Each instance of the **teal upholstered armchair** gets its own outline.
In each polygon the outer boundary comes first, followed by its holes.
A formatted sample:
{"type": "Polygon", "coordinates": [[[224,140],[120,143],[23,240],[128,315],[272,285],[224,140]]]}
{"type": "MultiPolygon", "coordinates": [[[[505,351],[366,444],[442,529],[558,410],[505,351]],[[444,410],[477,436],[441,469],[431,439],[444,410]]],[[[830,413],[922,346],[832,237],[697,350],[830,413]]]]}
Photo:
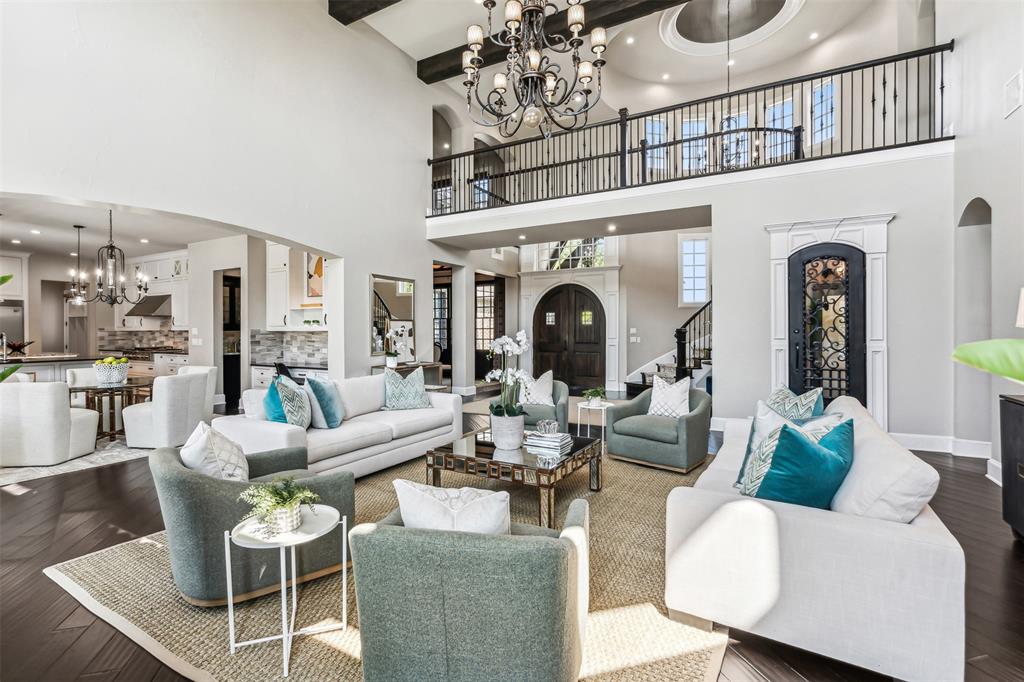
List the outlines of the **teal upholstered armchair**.
{"type": "Polygon", "coordinates": [[[430,680],[464,682],[518,680],[575,681],[579,675],[589,598],[589,505],[584,499],[571,502],[562,532],[539,527],[512,523],[510,535],[495,536],[460,532],[403,528],[398,509],[377,524],[362,524],[349,531],[358,606],[364,680],[395,682],[430,680]]]}
{"type": "MultiPolygon", "coordinates": [[[[534,426],[538,421],[546,419],[556,419],[559,424],[559,432],[568,433],[568,414],[569,390],[567,385],[563,382],[554,380],[552,395],[555,406],[523,404],[526,411],[524,422],[528,426],[534,426]]],[[[492,399],[491,404],[497,403],[499,399],[492,399]]]]}
{"type": "Polygon", "coordinates": [[[609,456],[628,461],[686,473],[703,463],[708,455],[708,443],[711,415],[711,398],[706,392],[692,388],[689,393],[690,413],[677,419],[647,414],[650,404],[653,389],[648,389],[626,404],[611,406],[607,412],[607,440],[609,456]]]}
{"type": "MultiPolygon", "coordinates": [[[[307,457],[306,448],[289,448],[248,455],[250,481],[232,481],[217,479],[186,468],[181,461],[178,448],[159,448],[150,455],[149,462],[156,487],[169,545],[172,573],[177,587],[186,600],[197,606],[215,606],[226,604],[224,531],[232,529],[250,509],[248,504],[238,500],[239,494],[255,481],[269,481],[278,476],[292,476],[321,496],[322,503],[336,508],[351,521],[354,517],[354,478],[352,472],[344,471],[316,476],[306,469],[307,457]]],[[[279,589],[278,553],[274,552],[251,550],[234,547],[232,553],[232,574],[235,602],[244,601],[279,589]]],[[[297,553],[297,572],[302,582],[340,569],[341,543],[340,530],[301,547],[297,553]]]]}

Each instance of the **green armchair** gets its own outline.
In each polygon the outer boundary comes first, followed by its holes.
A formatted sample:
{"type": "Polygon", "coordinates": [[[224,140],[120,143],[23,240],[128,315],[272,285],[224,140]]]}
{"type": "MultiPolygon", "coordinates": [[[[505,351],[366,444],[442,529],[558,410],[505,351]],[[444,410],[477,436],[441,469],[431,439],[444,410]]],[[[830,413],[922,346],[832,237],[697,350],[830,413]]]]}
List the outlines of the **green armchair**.
{"type": "Polygon", "coordinates": [[[711,398],[706,392],[696,389],[689,390],[690,413],[677,419],[647,414],[653,389],[648,389],[627,403],[610,407],[607,412],[607,441],[609,457],[675,471],[686,473],[703,463],[707,457],[711,415],[711,398]]]}
{"type": "MultiPolygon", "coordinates": [[[[217,479],[186,468],[181,461],[178,448],[159,448],[148,457],[167,534],[173,578],[183,597],[191,604],[206,607],[226,604],[224,531],[232,529],[250,509],[248,504],[238,500],[239,494],[254,482],[269,481],[278,476],[292,476],[320,495],[322,503],[336,508],[352,522],[354,518],[354,475],[347,471],[317,475],[307,470],[306,448],[289,448],[248,455],[250,481],[233,481],[217,479]]],[[[232,553],[232,576],[235,602],[243,601],[279,590],[278,554],[274,552],[251,550],[234,547],[232,553]]],[[[339,530],[304,546],[297,553],[297,572],[300,583],[340,570],[341,534],[339,530]]]]}
{"type": "Polygon", "coordinates": [[[584,499],[571,502],[562,532],[530,525],[511,523],[511,535],[494,536],[461,532],[403,528],[399,509],[376,524],[362,524],[349,531],[358,606],[364,681],[369,682],[514,680],[575,681],[579,675],[589,598],[589,506],[584,499]]]}
{"type": "MultiPolygon", "coordinates": [[[[563,382],[554,380],[552,394],[554,406],[524,404],[523,406],[526,411],[524,422],[526,426],[534,426],[538,421],[546,419],[556,419],[559,424],[559,432],[568,433],[568,416],[569,390],[567,385],[563,382]]],[[[497,404],[498,398],[490,400],[490,404],[497,404]]]]}

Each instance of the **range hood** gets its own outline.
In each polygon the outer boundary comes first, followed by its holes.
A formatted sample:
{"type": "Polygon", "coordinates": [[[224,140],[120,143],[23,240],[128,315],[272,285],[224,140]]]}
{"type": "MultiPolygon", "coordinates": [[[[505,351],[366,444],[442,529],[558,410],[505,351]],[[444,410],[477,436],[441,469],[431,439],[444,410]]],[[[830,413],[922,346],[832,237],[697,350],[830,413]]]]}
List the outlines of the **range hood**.
{"type": "Polygon", "coordinates": [[[126,316],[153,317],[171,317],[171,295],[161,294],[159,295],[148,295],[142,300],[131,308],[126,314],[126,316]]]}

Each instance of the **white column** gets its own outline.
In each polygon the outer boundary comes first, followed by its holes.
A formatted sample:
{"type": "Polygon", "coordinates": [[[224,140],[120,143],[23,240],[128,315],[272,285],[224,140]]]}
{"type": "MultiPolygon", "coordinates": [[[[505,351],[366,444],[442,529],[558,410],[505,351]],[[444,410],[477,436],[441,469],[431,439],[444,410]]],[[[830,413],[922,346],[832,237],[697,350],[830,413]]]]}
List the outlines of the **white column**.
{"type": "Polygon", "coordinates": [[[328,258],[326,262],[326,269],[324,281],[324,308],[327,324],[328,373],[334,379],[341,379],[345,377],[345,271],[343,258],[328,258]]]}
{"type": "Polygon", "coordinates": [[[475,271],[470,267],[453,267],[452,280],[452,298],[451,302],[452,330],[451,346],[452,352],[452,393],[463,395],[472,395],[476,392],[474,375],[475,369],[474,341],[475,327],[475,271]]]}

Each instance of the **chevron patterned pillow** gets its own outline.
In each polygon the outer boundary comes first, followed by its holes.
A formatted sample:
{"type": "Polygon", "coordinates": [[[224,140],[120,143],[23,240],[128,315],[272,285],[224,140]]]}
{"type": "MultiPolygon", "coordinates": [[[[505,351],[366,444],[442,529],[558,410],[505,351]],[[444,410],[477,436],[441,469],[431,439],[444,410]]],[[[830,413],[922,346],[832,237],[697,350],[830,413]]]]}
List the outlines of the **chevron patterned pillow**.
{"type": "Polygon", "coordinates": [[[308,396],[303,388],[287,377],[280,376],[275,379],[276,386],[286,418],[288,424],[299,426],[307,430],[311,423],[311,408],[308,396]]]}
{"type": "Polygon", "coordinates": [[[815,388],[798,396],[786,386],[779,386],[769,397],[766,403],[769,407],[788,419],[806,419],[823,414],[824,410],[822,388],[815,388]]]}
{"type": "Polygon", "coordinates": [[[432,407],[425,389],[423,371],[422,366],[418,368],[405,377],[390,369],[385,369],[385,410],[401,410],[425,408],[432,407]]]}

